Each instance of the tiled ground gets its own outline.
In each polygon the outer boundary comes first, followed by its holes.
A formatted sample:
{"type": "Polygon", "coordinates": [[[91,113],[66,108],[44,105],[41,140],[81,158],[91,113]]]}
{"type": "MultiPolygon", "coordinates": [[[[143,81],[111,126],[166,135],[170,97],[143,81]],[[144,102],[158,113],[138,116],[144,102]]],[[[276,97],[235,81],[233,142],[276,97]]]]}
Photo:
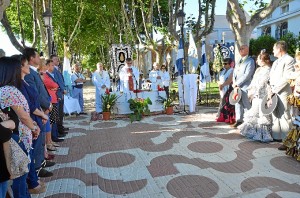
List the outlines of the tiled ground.
{"type": "MultiPolygon", "coordinates": [[[[300,197],[300,163],[287,156],[281,151],[277,151],[278,143],[264,144],[247,140],[239,135],[226,124],[214,122],[216,108],[198,107],[197,113],[188,115],[184,114],[178,114],[171,116],[161,115],[146,117],[140,122],[130,123],[129,119],[90,122],[90,116],[71,117],[66,119],[66,125],[71,129],[65,140],[57,151],[55,160],[58,164],[48,169],[53,172],[55,176],[42,180],[47,182],[47,192],[34,197],[84,197],[88,198],[109,197],[159,198],[180,197],[275,197],[300,197]]],[[[93,99],[93,89],[90,87],[85,90],[85,97],[88,102],[87,111],[91,111],[94,106],[93,99]]]]}

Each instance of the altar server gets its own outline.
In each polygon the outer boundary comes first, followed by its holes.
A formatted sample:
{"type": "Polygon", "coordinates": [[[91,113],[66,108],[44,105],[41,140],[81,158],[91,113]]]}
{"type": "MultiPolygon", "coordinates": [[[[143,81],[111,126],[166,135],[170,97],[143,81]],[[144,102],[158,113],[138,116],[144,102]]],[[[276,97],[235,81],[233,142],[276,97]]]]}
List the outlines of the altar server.
{"type": "Polygon", "coordinates": [[[164,65],[161,66],[161,70],[162,76],[161,75],[162,79],[162,84],[167,96],[168,99],[169,96],[169,89],[170,77],[169,73],[166,69],[166,66],[164,65]]]}
{"type": "Polygon", "coordinates": [[[151,89],[154,90],[158,90],[159,87],[162,87],[162,74],[163,74],[159,69],[159,64],[155,62],[153,65],[153,69],[149,74],[149,80],[150,80],[152,84],[151,85],[151,89]]]}

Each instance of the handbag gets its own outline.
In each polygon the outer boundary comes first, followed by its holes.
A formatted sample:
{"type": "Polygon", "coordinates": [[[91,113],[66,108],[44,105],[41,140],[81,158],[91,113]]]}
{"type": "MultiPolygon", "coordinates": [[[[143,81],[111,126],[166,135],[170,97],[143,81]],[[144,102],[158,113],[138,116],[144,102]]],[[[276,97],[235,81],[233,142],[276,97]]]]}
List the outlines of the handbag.
{"type": "Polygon", "coordinates": [[[10,179],[14,179],[19,177],[29,172],[28,165],[30,162],[29,158],[28,157],[19,145],[15,140],[11,138],[10,140],[4,143],[3,144],[4,154],[8,171],[10,175],[10,179]]]}

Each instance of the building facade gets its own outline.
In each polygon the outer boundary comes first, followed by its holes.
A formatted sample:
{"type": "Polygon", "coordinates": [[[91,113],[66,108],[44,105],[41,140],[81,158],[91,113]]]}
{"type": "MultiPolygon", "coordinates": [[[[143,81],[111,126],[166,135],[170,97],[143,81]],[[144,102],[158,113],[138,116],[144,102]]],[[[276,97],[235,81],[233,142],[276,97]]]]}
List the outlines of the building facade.
{"type": "Polygon", "coordinates": [[[281,5],[274,10],[273,13],[260,23],[260,24],[257,28],[257,35],[258,37],[264,35],[269,35],[279,40],[282,36],[289,32],[293,33],[294,35],[298,36],[300,32],[300,28],[299,24],[300,20],[300,0],[284,0],[286,1],[282,1],[281,5]]]}

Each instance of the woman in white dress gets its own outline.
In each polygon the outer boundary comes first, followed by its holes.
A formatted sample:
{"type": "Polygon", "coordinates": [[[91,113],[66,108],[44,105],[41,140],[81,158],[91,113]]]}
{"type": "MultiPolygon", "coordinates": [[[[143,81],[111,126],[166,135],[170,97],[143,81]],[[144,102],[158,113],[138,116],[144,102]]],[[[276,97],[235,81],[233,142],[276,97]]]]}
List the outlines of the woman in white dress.
{"type": "Polygon", "coordinates": [[[271,135],[272,119],[271,115],[263,115],[261,108],[261,103],[264,97],[267,93],[267,85],[269,80],[270,74],[271,63],[269,54],[265,52],[261,52],[257,59],[257,63],[260,67],[256,70],[251,83],[248,88],[248,96],[250,101],[252,101],[252,107],[245,113],[244,118],[245,122],[237,128],[240,128],[240,133],[247,138],[263,142],[269,142],[274,140],[271,135]]]}

